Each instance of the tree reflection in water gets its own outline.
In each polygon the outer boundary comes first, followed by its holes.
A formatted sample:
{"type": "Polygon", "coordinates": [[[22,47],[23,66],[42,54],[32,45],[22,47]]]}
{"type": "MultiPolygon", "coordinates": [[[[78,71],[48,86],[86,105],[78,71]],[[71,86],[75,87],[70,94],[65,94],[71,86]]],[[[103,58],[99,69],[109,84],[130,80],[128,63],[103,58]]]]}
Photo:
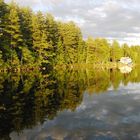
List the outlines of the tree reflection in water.
{"type": "Polygon", "coordinates": [[[121,83],[122,84],[126,85],[130,82],[134,83],[136,82],[140,82],[140,73],[139,68],[133,69],[131,73],[127,74],[120,73],[120,71],[115,69],[90,69],[82,69],[78,70],[74,69],[60,70],[54,70],[50,72],[43,72],[35,71],[28,73],[10,73],[0,74],[0,137],[3,139],[10,139],[9,134],[14,131],[20,133],[25,129],[33,127],[40,123],[41,124],[45,121],[54,119],[60,111],[67,110],[74,111],[82,102],[84,93],[86,92],[90,94],[99,93],[103,93],[111,87],[117,89],[121,83]]]}

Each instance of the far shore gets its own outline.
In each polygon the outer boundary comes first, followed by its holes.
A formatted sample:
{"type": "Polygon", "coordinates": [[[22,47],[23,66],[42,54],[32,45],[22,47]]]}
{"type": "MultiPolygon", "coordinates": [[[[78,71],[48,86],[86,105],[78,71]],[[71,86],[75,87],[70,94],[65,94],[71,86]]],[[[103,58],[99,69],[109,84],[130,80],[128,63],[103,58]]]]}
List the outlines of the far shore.
{"type": "Polygon", "coordinates": [[[117,62],[119,63],[108,62],[110,63],[105,63],[91,64],[78,64],[70,65],[72,64],[66,65],[57,65],[53,68],[57,69],[61,68],[59,69],[65,68],[63,69],[72,68],[72,69],[75,68],[77,69],[82,68],[88,68],[86,67],[90,68],[105,69],[117,69],[117,68],[126,66],[130,67],[134,67],[138,65],[139,64],[132,64],[130,65],[124,64],[117,62]]]}
{"type": "MultiPolygon", "coordinates": [[[[61,70],[70,69],[84,69],[88,67],[90,69],[94,69],[92,68],[99,69],[116,69],[120,67],[128,66],[129,67],[133,67],[138,66],[138,64],[134,64],[128,65],[120,63],[116,63],[110,62],[109,63],[105,63],[91,64],[70,64],[66,65],[64,64],[60,65],[56,65],[51,68],[56,69],[63,69],[61,70]]],[[[38,71],[43,71],[48,70],[48,67],[31,66],[19,66],[17,67],[0,67],[0,72],[23,72],[38,71]]]]}

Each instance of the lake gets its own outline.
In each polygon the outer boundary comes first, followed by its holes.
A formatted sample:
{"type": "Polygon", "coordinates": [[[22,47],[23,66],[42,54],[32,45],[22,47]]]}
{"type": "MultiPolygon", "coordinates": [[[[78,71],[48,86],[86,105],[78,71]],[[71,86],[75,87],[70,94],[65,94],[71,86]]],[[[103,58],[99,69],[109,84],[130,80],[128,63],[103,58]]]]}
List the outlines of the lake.
{"type": "Polygon", "coordinates": [[[131,71],[127,72],[117,69],[103,69],[85,68],[73,69],[45,71],[41,72],[37,71],[18,73],[0,73],[0,136],[2,140],[136,140],[140,139],[140,68],[135,68],[131,71]]]}

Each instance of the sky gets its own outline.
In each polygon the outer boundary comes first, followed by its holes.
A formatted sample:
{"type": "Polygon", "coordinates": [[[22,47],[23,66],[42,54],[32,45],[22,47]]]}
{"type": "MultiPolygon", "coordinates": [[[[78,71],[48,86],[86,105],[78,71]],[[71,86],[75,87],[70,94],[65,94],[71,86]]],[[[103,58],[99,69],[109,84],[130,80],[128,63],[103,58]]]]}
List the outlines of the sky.
{"type": "MultiPolygon", "coordinates": [[[[135,44],[133,45],[140,44],[140,0],[15,0],[19,5],[23,6],[27,6],[31,7],[34,11],[40,10],[46,13],[51,13],[57,20],[68,21],[74,21],[81,28],[84,38],[86,38],[89,36],[93,36],[94,38],[99,37],[110,39],[110,40],[115,39],[122,43],[135,44]]],[[[5,0],[5,2],[9,2],[12,0],[5,0]]]]}

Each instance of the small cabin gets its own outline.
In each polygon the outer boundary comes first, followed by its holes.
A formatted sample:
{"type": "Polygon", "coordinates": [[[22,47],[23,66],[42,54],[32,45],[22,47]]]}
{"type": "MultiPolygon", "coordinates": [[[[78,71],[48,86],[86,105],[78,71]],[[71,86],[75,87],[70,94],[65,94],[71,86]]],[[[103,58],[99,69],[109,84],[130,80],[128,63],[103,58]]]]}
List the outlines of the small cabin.
{"type": "Polygon", "coordinates": [[[132,64],[132,59],[129,57],[123,57],[120,59],[120,63],[125,64],[127,65],[132,64]]]}

